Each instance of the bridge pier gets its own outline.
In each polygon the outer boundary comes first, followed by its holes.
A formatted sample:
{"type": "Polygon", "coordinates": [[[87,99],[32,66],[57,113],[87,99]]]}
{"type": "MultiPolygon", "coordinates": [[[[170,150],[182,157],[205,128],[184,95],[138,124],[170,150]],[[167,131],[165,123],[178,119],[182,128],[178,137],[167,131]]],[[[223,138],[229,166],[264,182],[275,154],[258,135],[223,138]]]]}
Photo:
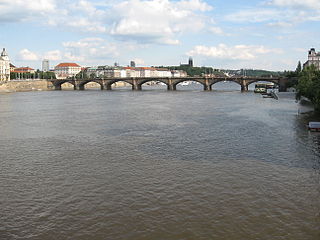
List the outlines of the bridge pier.
{"type": "Polygon", "coordinates": [[[204,91],[212,91],[212,85],[206,84],[204,84],[204,91]]]}
{"type": "Polygon", "coordinates": [[[132,78],[131,82],[132,80],[132,90],[136,90],[137,91],[142,90],[142,86],[140,85],[139,84],[137,79],[136,78],[132,78]]]}
{"type": "Polygon", "coordinates": [[[132,85],[132,90],[137,91],[143,90],[142,89],[141,85],[135,84],[132,85]]]}
{"type": "Polygon", "coordinates": [[[74,89],[75,90],[79,90],[84,91],[85,90],[85,86],[84,85],[80,85],[76,86],[75,84],[74,89]]]}
{"type": "Polygon", "coordinates": [[[212,84],[211,84],[209,79],[207,78],[206,77],[203,84],[204,86],[204,91],[211,91],[212,89],[212,84]]]}
{"type": "Polygon", "coordinates": [[[279,92],[286,92],[287,90],[287,84],[286,84],[288,81],[288,79],[282,78],[279,80],[279,85],[278,83],[279,87],[279,92]]]}
{"type": "Polygon", "coordinates": [[[248,85],[246,85],[242,84],[241,87],[241,91],[243,92],[247,92],[248,90],[248,85]]]}
{"type": "Polygon", "coordinates": [[[54,90],[61,90],[62,89],[61,85],[54,85],[54,90]]]}
{"type": "Polygon", "coordinates": [[[176,89],[176,85],[172,84],[168,84],[167,86],[167,90],[170,91],[175,91],[176,89]]]}
{"type": "Polygon", "coordinates": [[[103,89],[110,90],[112,90],[111,84],[109,84],[105,83],[104,85],[103,83],[103,89]]]}

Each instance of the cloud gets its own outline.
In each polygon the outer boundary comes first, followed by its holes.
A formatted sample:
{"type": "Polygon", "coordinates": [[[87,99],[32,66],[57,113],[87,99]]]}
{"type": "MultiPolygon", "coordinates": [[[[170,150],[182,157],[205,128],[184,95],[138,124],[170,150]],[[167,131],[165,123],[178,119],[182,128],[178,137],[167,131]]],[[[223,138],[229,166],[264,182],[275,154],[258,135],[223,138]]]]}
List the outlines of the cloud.
{"type": "Polygon", "coordinates": [[[98,2],[91,2],[84,0],[76,0],[78,1],[70,0],[64,0],[62,4],[59,5],[59,10],[54,13],[55,14],[50,14],[46,20],[46,24],[53,26],[58,26],[68,30],[81,32],[100,33],[105,33],[107,30],[106,24],[106,20],[108,15],[108,10],[104,8],[98,8],[98,2]]]}
{"type": "Polygon", "coordinates": [[[54,12],[56,8],[56,4],[55,0],[4,0],[0,0],[0,22],[14,22],[21,21],[30,20],[34,19],[38,17],[44,17],[48,14],[54,12]]]}
{"type": "Polygon", "coordinates": [[[260,7],[254,7],[242,9],[233,13],[226,15],[225,18],[228,21],[246,23],[264,23],[268,26],[273,27],[277,27],[281,28],[286,27],[291,27],[304,22],[313,21],[320,21],[320,0],[304,0],[306,1],[298,0],[273,0],[268,2],[260,7]]]}
{"type": "Polygon", "coordinates": [[[209,11],[213,10],[213,7],[208,4],[207,3],[200,0],[183,0],[176,3],[178,8],[184,9],[186,10],[199,11],[206,12],[204,11],[209,11]]]}
{"type": "Polygon", "coordinates": [[[144,60],[139,58],[135,58],[133,61],[137,64],[135,65],[144,65],[145,63],[145,61],[144,60]]]}
{"type": "Polygon", "coordinates": [[[176,45],[180,43],[177,37],[181,33],[201,30],[206,24],[207,18],[204,13],[213,9],[205,0],[127,0],[111,1],[111,4],[101,0],[90,1],[83,0],[0,0],[0,22],[33,21],[45,25],[58,28],[63,30],[87,33],[100,33],[109,34],[118,39],[133,41],[140,43],[157,43],[171,45],[176,45]]]}
{"type": "MultiPolygon", "coordinates": [[[[275,9],[262,9],[250,8],[248,9],[240,10],[240,11],[230,14],[225,17],[227,21],[238,22],[246,22],[255,23],[264,22],[272,20],[272,21],[282,19],[286,18],[285,17],[282,12],[282,11],[275,9]]],[[[287,13],[287,15],[291,15],[291,13],[287,13]]]]}
{"type": "Polygon", "coordinates": [[[17,57],[19,60],[28,61],[37,61],[39,60],[39,56],[35,53],[30,51],[31,50],[26,49],[22,49],[19,53],[17,57]]]}
{"type": "Polygon", "coordinates": [[[293,25],[293,23],[285,22],[283,22],[279,21],[281,22],[276,22],[268,23],[267,26],[279,28],[285,28],[292,27],[293,25]]]}
{"type": "Polygon", "coordinates": [[[118,48],[115,44],[109,43],[101,38],[85,38],[78,41],[71,41],[62,43],[64,50],[63,58],[72,61],[87,63],[91,63],[95,61],[104,61],[107,59],[112,59],[119,55],[118,48]]]}
{"type": "Polygon", "coordinates": [[[229,59],[236,60],[251,60],[255,59],[258,55],[265,54],[273,52],[274,53],[280,53],[280,50],[272,49],[267,49],[267,48],[263,46],[245,45],[239,45],[231,46],[231,47],[224,44],[220,44],[217,46],[210,47],[206,46],[203,46],[199,45],[194,47],[194,49],[188,52],[187,55],[192,56],[203,56],[211,58],[229,59]]]}
{"type": "Polygon", "coordinates": [[[227,35],[221,28],[216,26],[217,27],[211,27],[210,26],[209,31],[216,35],[222,35],[220,36],[225,35],[227,35]]]}
{"type": "Polygon", "coordinates": [[[46,59],[54,61],[58,61],[62,59],[62,54],[60,50],[52,50],[54,51],[49,51],[45,53],[43,58],[46,59]]]}
{"type": "Polygon", "coordinates": [[[316,9],[314,8],[320,9],[320,1],[318,0],[272,0],[266,3],[269,5],[273,5],[283,7],[300,8],[302,7],[303,8],[316,9]]]}
{"type": "Polygon", "coordinates": [[[211,6],[201,0],[185,0],[176,2],[167,0],[128,0],[115,5],[113,9],[114,19],[113,25],[110,33],[114,36],[121,39],[129,39],[147,43],[178,44],[179,40],[175,36],[181,33],[201,30],[205,25],[205,17],[196,13],[198,11],[202,12],[212,10],[211,6]]]}

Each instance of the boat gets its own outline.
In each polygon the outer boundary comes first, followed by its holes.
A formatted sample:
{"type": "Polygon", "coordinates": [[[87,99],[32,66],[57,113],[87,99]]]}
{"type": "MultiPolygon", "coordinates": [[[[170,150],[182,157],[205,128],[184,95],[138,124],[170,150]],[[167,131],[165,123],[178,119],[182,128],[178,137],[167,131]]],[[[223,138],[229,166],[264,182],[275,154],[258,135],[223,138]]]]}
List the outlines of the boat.
{"type": "Polygon", "coordinates": [[[308,126],[308,130],[313,131],[318,131],[316,132],[320,131],[320,122],[309,122],[308,126]]]}
{"type": "Polygon", "coordinates": [[[186,86],[190,84],[190,82],[185,81],[181,83],[182,86],[186,86]]]}
{"type": "Polygon", "coordinates": [[[275,89],[276,87],[277,86],[273,83],[267,83],[266,86],[267,89],[275,89]]]}
{"type": "Polygon", "coordinates": [[[263,98],[273,98],[277,100],[278,100],[278,96],[277,95],[274,91],[272,91],[268,92],[261,93],[263,96],[263,98]]]}
{"type": "Polygon", "coordinates": [[[255,87],[254,92],[257,93],[267,93],[267,88],[266,84],[262,83],[257,83],[256,85],[255,83],[255,87]]]}

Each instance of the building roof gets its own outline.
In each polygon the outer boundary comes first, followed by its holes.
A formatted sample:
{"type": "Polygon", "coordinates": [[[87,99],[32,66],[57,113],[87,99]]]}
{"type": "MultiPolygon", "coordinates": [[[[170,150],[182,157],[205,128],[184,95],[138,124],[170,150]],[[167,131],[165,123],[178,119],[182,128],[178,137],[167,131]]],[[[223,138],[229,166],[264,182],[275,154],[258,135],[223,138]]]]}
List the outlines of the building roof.
{"type": "Polygon", "coordinates": [[[155,68],[151,67],[140,67],[140,69],[145,70],[157,70],[155,68]]]}
{"type": "Polygon", "coordinates": [[[169,69],[165,68],[156,68],[157,71],[169,71],[169,69]]]}
{"type": "Polygon", "coordinates": [[[22,67],[18,68],[13,68],[15,69],[11,72],[21,73],[34,72],[35,70],[29,67],[22,67]]]}
{"type": "Polygon", "coordinates": [[[57,67],[82,67],[78,65],[79,64],[73,63],[61,63],[56,66],[57,67]]]}
{"type": "Polygon", "coordinates": [[[22,67],[14,69],[17,70],[30,70],[32,71],[35,70],[29,67],[22,67]]]}
{"type": "Polygon", "coordinates": [[[16,68],[14,65],[10,63],[10,67],[12,68],[16,68]]]}

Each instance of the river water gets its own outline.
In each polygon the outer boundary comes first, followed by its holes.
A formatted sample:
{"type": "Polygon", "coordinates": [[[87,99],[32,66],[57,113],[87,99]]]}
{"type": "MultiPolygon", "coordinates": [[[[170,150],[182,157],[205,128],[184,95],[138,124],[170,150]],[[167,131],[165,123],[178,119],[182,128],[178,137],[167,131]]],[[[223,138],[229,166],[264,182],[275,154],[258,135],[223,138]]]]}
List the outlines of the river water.
{"type": "Polygon", "coordinates": [[[282,93],[279,100],[265,99],[253,92],[241,93],[238,86],[220,83],[213,92],[203,92],[198,85],[181,87],[175,92],[144,86],[144,90],[138,92],[127,89],[118,89],[111,91],[55,91],[0,94],[0,239],[37,239],[42,240],[57,239],[102,240],[106,239],[161,240],[225,239],[230,240],[270,239],[311,240],[320,239],[320,134],[306,131],[304,116],[298,115],[298,106],[291,94],[282,93]]]}

